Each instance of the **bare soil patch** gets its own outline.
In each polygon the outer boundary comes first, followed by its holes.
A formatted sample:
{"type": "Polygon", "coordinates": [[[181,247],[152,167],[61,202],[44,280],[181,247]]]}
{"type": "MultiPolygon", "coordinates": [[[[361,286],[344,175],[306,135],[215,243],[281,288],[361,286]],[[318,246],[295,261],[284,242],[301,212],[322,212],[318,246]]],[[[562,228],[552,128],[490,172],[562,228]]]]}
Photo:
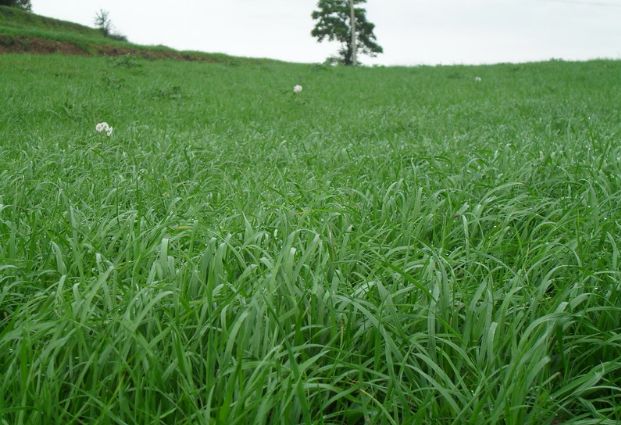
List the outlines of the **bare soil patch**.
{"type": "Polygon", "coordinates": [[[9,53],[32,53],[45,54],[58,53],[76,55],[85,55],[89,53],[75,44],[46,39],[36,38],[18,37],[4,36],[0,35],[0,54],[9,53]]]}
{"type": "Polygon", "coordinates": [[[172,50],[152,50],[113,46],[107,45],[91,45],[89,49],[73,43],[40,38],[26,37],[19,37],[0,35],[0,54],[15,53],[48,54],[85,55],[118,56],[124,56],[128,55],[148,59],[170,59],[188,61],[217,62],[216,59],[206,54],[204,55],[180,52],[172,50]]]}

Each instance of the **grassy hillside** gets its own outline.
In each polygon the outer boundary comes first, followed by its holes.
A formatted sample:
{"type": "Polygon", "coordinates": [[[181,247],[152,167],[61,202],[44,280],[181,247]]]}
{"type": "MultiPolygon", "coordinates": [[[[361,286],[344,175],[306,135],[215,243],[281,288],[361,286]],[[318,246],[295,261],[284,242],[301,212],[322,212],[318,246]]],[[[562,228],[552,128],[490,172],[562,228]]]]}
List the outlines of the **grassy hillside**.
{"type": "Polygon", "coordinates": [[[0,6],[0,53],[57,53],[77,55],[106,55],[110,56],[129,55],[152,59],[163,58],[196,61],[238,63],[274,62],[266,59],[253,59],[232,57],[224,54],[183,51],[179,51],[162,46],[142,46],[106,37],[98,30],[73,23],[54,19],[38,15],[12,7],[0,6]]]}
{"type": "Polygon", "coordinates": [[[621,420],[621,278],[619,251],[621,236],[621,62],[561,63],[475,67],[345,69],[283,64],[228,65],[112,58],[0,55],[0,306],[0,423],[5,424],[538,424],[618,424],[621,420]],[[94,130],[104,120],[115,128],[110,138],[94,130]],[[291,91],[297,82],[305,88],[298,96],[291,91]]]}

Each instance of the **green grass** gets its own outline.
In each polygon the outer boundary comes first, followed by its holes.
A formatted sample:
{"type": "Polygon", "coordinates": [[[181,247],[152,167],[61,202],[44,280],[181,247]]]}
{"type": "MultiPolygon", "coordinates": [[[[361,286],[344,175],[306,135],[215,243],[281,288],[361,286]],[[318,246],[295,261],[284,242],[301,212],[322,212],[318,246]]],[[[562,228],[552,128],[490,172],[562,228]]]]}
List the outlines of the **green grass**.
{"type": "Polygon", "coordinates": [[[0,424],[574,424],[618,424],[621,420],[621,282],[619,251],[621,236],[621,62],[607,61],[471,67],[349,69],[279,64],[232,65],[74,57],[6,55],[0,61],[0,424]],[[95,125],[104,120],[115,128],[112,138],[95,133],[95,125]],[[296,82],[305,86],[300,96],[291,92],[296,82]]]}
{"type": "Polygon", "coordinates": [[[44,30],[61,33],[72,33],[77,34],[94,39],[105,39],[101,31],[74,23],[46,17],[25,11],[15,7],[0,6],[0,23],[1,27],[26,28],[44,30]]]}

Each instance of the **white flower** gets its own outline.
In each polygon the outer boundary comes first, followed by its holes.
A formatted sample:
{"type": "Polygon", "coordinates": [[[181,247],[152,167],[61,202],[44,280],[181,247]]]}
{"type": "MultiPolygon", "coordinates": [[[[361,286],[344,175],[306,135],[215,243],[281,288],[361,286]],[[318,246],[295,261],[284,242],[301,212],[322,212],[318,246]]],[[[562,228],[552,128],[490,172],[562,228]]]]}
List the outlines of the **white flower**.
{"type": "Polygon", "coordinates": [[[474,78],[475,82],[481,82],[482,80],[482,78],[478,76],[477,76],[474,78]]]}
{"type": "Polygon", "coordinates": [[[107,123],[105,122],[101,122],[96,125],[96,131],[99,133],[103,133],[105,132],[107,136],[111,136],[113,132],[113,128],[107,123]]]}
{"type": "Polygon", "coordinates": [[[100,133],[107,131],[109,127],[108,123],[104,122],[103,122],[96,124],[96,131],[100,133]]]}
{"type": "Polygon", "coordinates": [[[303,88],[301,85],[298,84],[294,86],[293,90],[295,94],[298,94],[302,92],[303,88]]]}

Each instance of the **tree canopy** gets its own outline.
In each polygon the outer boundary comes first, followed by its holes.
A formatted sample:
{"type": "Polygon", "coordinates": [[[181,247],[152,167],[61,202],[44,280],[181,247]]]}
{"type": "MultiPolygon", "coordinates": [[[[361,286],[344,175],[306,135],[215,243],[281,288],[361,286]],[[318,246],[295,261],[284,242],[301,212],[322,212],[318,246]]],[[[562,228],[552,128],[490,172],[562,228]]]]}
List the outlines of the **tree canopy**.
{"type": "Polygon", "coordinates": [[[312,12],[312,18],[317,22],[311,33],[320,42],[326,40],[338,42],[342,45],[339,52],[341,62],[347,65],[353,64],[354,55],[353,40],[356,40],[357,52],[371,56],[383,53],[383,48],[378,44],[374,31],[375,25],[367,20],[365,8],[355,7],[364,4],[367,0],[352,0],[355,25],[355,37],[352,37],[352,13],[350,0],[318,0],[317,10],[312,12]]]}
{"type": "Polygon", "coordinates": [[[7,6],[18,7],[22,9],[30,11],[32,8],[31,4],[31,0],[0,0],[0,6],[7,6]]]}

